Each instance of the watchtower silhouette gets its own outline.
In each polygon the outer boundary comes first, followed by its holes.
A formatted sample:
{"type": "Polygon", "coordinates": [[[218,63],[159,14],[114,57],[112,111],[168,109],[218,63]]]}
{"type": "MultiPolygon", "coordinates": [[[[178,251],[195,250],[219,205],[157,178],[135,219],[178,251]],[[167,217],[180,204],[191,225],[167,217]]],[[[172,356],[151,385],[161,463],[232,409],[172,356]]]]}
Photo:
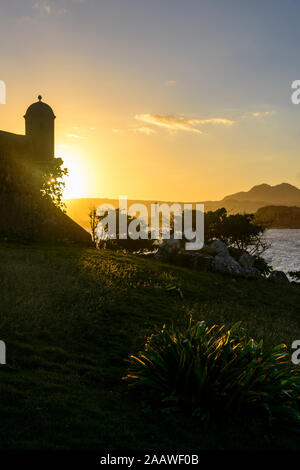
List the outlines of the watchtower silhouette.
{"type": "Polygon", "coordinates": [[[53,162],[54,156],[54,121],[56,116],[50,106],[42,101],[42,96],[38,95],[38,101],[29,106],[24,116],[25,120],[25,133],[27,138],[30,139],[32,146],[32,156],[34,161],[40,166],[53,162]]]}

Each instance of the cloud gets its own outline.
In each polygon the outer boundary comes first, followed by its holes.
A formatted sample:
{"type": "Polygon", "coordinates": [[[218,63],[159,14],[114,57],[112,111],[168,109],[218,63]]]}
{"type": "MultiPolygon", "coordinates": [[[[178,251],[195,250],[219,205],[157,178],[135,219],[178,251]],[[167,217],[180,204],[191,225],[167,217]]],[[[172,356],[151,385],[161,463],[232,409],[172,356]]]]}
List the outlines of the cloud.
{"type": "MultiPolygon", "coordinates": [[[[67,4],[66,3],[58,0],[38,0],[33,3],[32,7],[39,16],[61,15],[68,13],[67,9],[62,7],[67,4]]],[[[87,1],[85,0],[69,0],[68,6],[75,5],[75,4],[79,5],[83,4],[87,1]]]]}
{"type": "Polygon", "coordinates": [[[156,132],[151,128],[144,126],[141,127],[135,128],[134,131],[140,133],[148,135],[150,135],[156,132]]]}
{"type": "Polygon", "coordinates": [[[131,126],[126,129],[115,128],[111,129],[114,134],[122,134],[125,132],[130,132],[144,134],[148,136],[156,133],[157,132],[153,129],[149,127],[145,126],[135,127],[137,126],[131,126]]]}
{"type": "Polygon", "coordinates": [[[180,130],[199,134],[203,134],[203,131],[194,126],[200,126],[208,124],[218,125],[219,124],[230,126],[235,122],[228,119],[222,118],[196,119],[185,119],[183,115],[170,115],[148,114],[136,114],[135,119],[143,122],[161,127],[166,128],[172,131],[176,131],[180,130]]]}
{"type": "Polygon", "coordinates": [[[50,15],[52,11],[52,6],[49,2],[45,1],[38,1],[34,3],[33,8],[39,12],[41,14],[43,14],[50,15]]]}
{"type": "Polygon", "coordinates": [[[70,133],[66,135],[68,136],[67,137],[78,139],[82,139],[82,136],[78,135],[79,134],[70,133]]]}
{"type": "Polygon", "coordinates": [[[194,120],[198,125],[210,124],[217,125],[219,124],[227,126],[231,126],[236,123],[235,122],[235,121],[224,118],[208,118],[210,119],[206,119],[198,120],[200,119],[194,120]]]}
{"type": "Polygon", "coordinates": [[[275,111],[266,111],[262,112],[258,111],[260,112],[249,112],[243,115],[242,118],[259,118],[275,114],[275,111]]]}
{"type": "Polygon", "coordinates": [[[165,86],[172,86],[176,84],[176,81],[174,80],[166,80],[164,83],[165,86]]]}
{"type": "Polygon", "coordinates": [[[170,115],[146,114],[139,114],[135,116],[135,120],[136,119],[143,122],[172,130],[182,130],[199,134],[202,134],[202,131],[192,126],[195,124],[195,120],[188,120],[183,117],[179,117],[170,115]]]}

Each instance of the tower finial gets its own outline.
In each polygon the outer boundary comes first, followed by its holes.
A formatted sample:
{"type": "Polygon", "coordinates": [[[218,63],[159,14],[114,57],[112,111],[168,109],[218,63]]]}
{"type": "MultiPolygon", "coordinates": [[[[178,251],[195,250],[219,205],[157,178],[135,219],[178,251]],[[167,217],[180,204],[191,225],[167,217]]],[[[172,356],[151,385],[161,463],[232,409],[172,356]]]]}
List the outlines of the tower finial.
{"type": "Polygon", "coordinates": [[[42,96],[40,95],[38,95],[38,100],[41,101],[42,100],[42,96]]]}

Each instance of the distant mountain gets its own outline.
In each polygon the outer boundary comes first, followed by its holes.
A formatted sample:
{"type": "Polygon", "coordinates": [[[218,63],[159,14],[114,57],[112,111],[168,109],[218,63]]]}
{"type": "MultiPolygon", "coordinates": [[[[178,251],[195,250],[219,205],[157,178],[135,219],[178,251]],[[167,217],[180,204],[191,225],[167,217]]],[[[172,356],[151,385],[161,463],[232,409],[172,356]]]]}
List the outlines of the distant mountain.
{"type": "MultiPolygon", "coordinates": [[[[283,183],[278,185],[273,186],[266,184],[262,184],[252,187],[249,191],[245,191],[232,194],[225,197],[219,201],[196,201],[204,203],[205,211],[214,210],[223,207],[227,208],[228,213],[254,213],[264,206],[293,206],[300,207],[300,189],[287,183],[283,183]]],[[[101,204],[111,203],[118,208],[118,199],[96,198],[82,198],[80,199],[69,199],[65,200],[67,207],[67,214],[80,225],[89,231],[89,221],[88,214],[90,209],[94,207],[96,208],[101,204]]],[[[128,205],[136,202],[143,203],[149,208],[152,203],[156,202],[160,203],[165,202],[172,204],[170,201],[132,200],[128,200],[128,205]]]]}
{"type": "Polygon", "coordinates": [[[240,201],[254,201],[252,202],[263,201],[268,202],[274,205],[280,204],[285,205],[300,204],[300,189],[294,186],[287,183],[282,183],[282,184],[271,186],[267,184],[256,185],[247,192],[240,192],[230,195],[226,196],[223,201],[231,200],[240,201]]]}

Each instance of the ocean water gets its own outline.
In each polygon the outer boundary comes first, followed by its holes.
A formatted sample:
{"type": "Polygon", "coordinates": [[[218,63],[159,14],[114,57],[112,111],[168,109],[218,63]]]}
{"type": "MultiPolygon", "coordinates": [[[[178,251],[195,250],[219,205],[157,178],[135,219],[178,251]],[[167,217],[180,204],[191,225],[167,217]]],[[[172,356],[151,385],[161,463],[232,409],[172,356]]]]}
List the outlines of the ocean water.
{"type": "Polygon", "coordinates": [[[270,241],[272,245],[263,255],[264,259],[275,268],[274,269],[283,271],[287,273],[289,271],[300,271],[300,229],[270,229],[265,232],[264,237],[266,240],[270,241]]]}

